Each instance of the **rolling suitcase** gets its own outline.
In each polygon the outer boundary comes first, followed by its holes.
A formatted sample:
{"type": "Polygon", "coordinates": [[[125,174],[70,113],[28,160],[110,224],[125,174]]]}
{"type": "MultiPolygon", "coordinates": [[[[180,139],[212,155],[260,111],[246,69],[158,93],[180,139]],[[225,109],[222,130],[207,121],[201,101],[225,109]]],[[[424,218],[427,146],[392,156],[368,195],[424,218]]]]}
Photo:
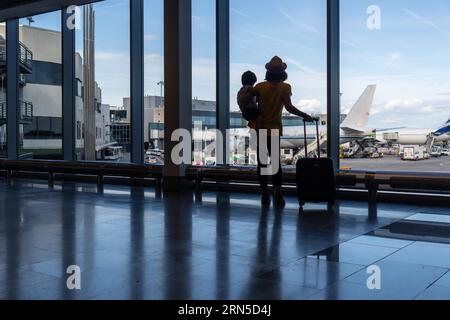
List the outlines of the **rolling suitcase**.
{"type": "Polygon", "coordinates": [[[316,203],[323,202],[327,202],[329,206],[333,206],[335,203],[336,191],[334,165],[332,160],[329,158],[321,158],[320,149],[319,122],[315,119],[317,140],[317,150],[318,158],[308,158],[308,145],[306,133],[306,122],[304,121],[305,156],[305,158],[298,159],[296,166],[296,172],[297,190],[300,207],[302,209],[306,202],[311,202],[316,203]]]}

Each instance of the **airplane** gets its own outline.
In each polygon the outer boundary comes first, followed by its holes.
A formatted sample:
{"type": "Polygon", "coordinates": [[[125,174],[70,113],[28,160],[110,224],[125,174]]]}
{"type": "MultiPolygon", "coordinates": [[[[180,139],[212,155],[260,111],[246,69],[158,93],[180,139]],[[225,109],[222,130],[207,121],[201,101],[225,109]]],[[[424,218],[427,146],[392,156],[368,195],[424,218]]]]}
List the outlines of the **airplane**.
{"type": "MultiPolygon", "coordinates": [[[[351,109],[345,119],[340,126],[340,145],[345,144],[357,140],[362,141],[373,135],[373,130],[366,127],[367,125],[371,110],[376,89],[376,85],[369,85],[351,109]]],[[[283,135],[281,138],[281,148],[283,149],[304,148],[304,130],[302,126],[293,127],[285,126],[283,130],[283,135]]],[[[315,125],[308,125],[306,133],[308,144],[316,142],[316,130],[315,125]]],[[[319,125],[319,131],[320,139],[323,145],[326,141],[327,125],[319,125]]]]}
{"type": "Polygon", "coordinates": [[[444,143],[450,141],[450,118],[448,121],[437,129],[423,128],[408,128],[404,127],[398,128],[375,130],[376,141],[380,143],[388,144],[389,143],[393,144],[408,145],[425,145],[430,144],[430,146],[434,143],[444,143]]]}
{"type": "MultiPolygon", "coordinates": [[[[376,129],[366,128],[369,118],[376,89],[376,85],[369,85],[352,108],[343,122],[340,127],[340,144],[344,145],[350,142],[357,142],[361,145],[370,141],[382,144],[419,145],[426,145],[431,148],[436,143],[442,143],[447,144],[450,140],[450,119],[444,124],[437,129],[421,128],[406,128],[406,127],[386,129],[376,129]]],[[[300,148],[304,148],[304,135],[302,127],[286,127],[284,130],[284,135],[281,139],[281,147],[285,149],[300,148]]],[[[307,126],[307,141],[315,151],[314,143],[316,145],[316,134],[314,126],[307,126]]],[[[326,134],[327,130],[326,126],[320,126],[321,144],[323,145],[326,141],[326,134]]]]}
{"type": "MultiPolygon", "coordinates": [[[[369,84],[349,112],[340,126],[340,145],[345,145],[356,141],[360,149],[367,142],[374,142],[384,144],[392,143],[406,145],[426,145],[430,147],[437,142],[445,142],[450,140],[450,118],[448,122],[436,130],[432,129],[416,129],[408,128],[378,129],[368,128],[367,126],[377,86],[369,84]]],[[[280,141],[281,145],[281,149],[294,149],[301,150],[305,147],[304,130],[302,123],[299,126],[299,121],[294,121],[296,124],[289,125],[285,125],[283,129],[283,135],[280,141]]],[[[308,124],[306,128],[306,140],[309,152],[313,152],[317,150],[316,132],[316,127],[312,124],[308,124]]],[[[250,136],[248,128],[231,129],[232,140],[250,136]]],[[[327,141],[327,125],[321,124],[319,128],[320,143],[323,148],[327,141]]],[[[296,155],[302,156],[302,151],[296,155]]],[[[212,135],[210,140],[215,139],[212,135]]],[[[214,146],[210,144],[210,149],[214,146]]]]}

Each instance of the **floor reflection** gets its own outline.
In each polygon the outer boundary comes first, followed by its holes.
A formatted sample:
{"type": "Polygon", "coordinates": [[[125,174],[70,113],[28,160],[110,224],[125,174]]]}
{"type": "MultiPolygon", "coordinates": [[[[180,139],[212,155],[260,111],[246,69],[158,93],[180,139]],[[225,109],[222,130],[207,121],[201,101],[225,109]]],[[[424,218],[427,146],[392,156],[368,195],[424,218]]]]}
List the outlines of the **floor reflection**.
{"type": "Polygon", "coordinates": [[[321,205],[308,205],[300,215],[295,199],[287,197],[288,204],[285,209],[261,208],[259,196],[220,192],[200,194],[192,192],[160,195],[142,187],[106,187],[102,194],[89,185],[68,182],[51,188],[42,184],[26,183],[0,186],[0,299],[358,299],[397,298],[404,299],[446,297],[444,288],[450,288],[450,219],[443,208],[424,208],[384,204],[368,207],[366,203],[340,202],[332,212],[321,205]],[[366,268],[374,263],[381,266],[388,282],[384,291],[370,293],[365,286],[366,268]],[[66,290],[67,266],[77,264],[82,270],[83,291],[75,292],[66,290]],[[400,270],[412,270],[404,275],[400,270]]]}

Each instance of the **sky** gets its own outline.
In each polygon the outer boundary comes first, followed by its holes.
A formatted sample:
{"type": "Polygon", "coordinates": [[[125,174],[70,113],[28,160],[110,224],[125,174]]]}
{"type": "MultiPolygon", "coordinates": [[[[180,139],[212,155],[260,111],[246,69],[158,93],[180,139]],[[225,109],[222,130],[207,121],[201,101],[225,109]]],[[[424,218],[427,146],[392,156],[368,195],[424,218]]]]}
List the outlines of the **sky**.
{"type": "MultiPolygon", "coordinates": [[[[436,128],[450,117],[450,44],[450,0],[341,0],[341,77],[342,111],[347,112],[368,85],[377,84],[377,90],[369,123],[370,128],[388,128],[400,126],[436,128]],[[366,22],[373,14],[366,11],[374,5],[380,10],[380,29],[369,29],[366,22]]],[[[282,57],[288,64],[289,82],[293,89],[293,102],[306,112],[326,112],[326,0],[230,0],[231,84],[231,109],[236,110],[235,95],[240,86],[240,75],[247,70],[253,70],[262,82],[264,77],[264,66],[274,54],[282,57]]],[[[94,5],[96,17],[96,78],[103,91],[103,102],[121,106],[123,97],[129,95],[129,0],[108,0],[94,5]]],[[[193,96],[207,100],[215,100],[215,0],[192,0],[193,58],[193,96]]],[[[145,93],[152,95],[160,95],[160,87],[157,83],[163,79],[163,0],[144,0],[145,22],[145,93]]],[[[59,14],[50,13],[34,17],[34,26],[59,30],[59,14]]],[[[82,52],[82,30],[76,30],[77,50],[82,52]]]]}

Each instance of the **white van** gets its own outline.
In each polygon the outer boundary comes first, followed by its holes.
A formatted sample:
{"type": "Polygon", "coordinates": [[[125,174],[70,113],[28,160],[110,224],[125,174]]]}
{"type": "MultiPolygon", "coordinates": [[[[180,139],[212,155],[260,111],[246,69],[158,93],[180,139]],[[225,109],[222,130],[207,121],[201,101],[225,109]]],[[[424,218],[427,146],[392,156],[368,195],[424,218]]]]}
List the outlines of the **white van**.
{"type": "Polygon", "coordinates": [[[417,161],[426,159],[426,157],[424,149],[419,146],[404,146],[403,149],[402,156],[402,160],[417,161]]]}

